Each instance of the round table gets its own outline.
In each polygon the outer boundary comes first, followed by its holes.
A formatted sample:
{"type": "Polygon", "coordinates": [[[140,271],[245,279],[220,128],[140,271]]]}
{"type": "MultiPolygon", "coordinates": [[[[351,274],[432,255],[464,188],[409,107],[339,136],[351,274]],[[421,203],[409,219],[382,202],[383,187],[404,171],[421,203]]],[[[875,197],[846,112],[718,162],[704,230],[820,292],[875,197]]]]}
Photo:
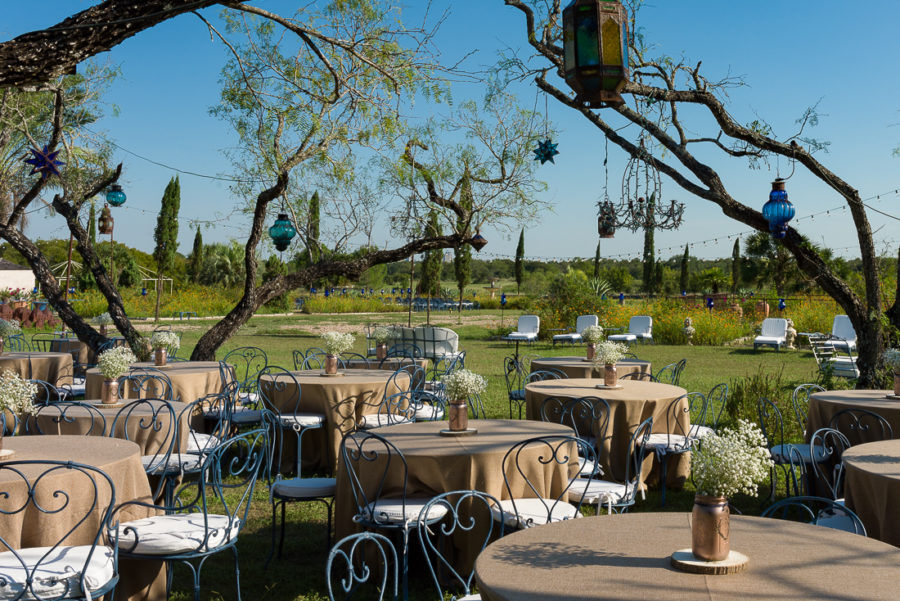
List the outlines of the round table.
{"type": "MultiPolygon", "coordinates": [[[[208,394],[220,392],[222,387],[220,364],[214,361],[171,361],[160,369],[169,377],[172,384],[174,398],[187,403],[191,402],[208,394]]],[[[104,379],[97,368],[93,368],[86,371],[85,398],[100,398],[102,385],[104,379]]],[[[153,362],[141,362],[132,364],[132,369],[149,368],[156,368],[153,362]]]]}
{"type": "MultiPolygon", "coordinates": [[[[585,361],[583,357],[563,356],[559,357],[544,357],[531,360],[531,372],[549,369],[561,371],[569,378],[593,378],[595,374],[592,361],[585,361]]],[[[642,360],[624,359],[616,363],[617,374],[619,378],[632,373],[651,373],[651,362],[642,360]]],[[[602,374],[597,376],[602,379],[602,374]]]]}
{"type": "Polygon", "coordinates": [[[900,522],[898,522],[898,507],[900,507],[900,440],[887,440],[854,446],[844,452],[842,456],[845,470],[844,479],[845,504],[858,515],[866,528],[867,535],[895,546],[900,546],[900,522]]]}
{"type": "MultiPolygon", "coordinates": [[[[88,345],[77,338],[65,338],[61,337],[50,340],[49,349],[52,352],[63,352],[71,354],[75,363],[82,366],[97,363],[97,355],[88,345]]],[[[117,346],[121,345],[125,343],[124,337],[117,336],[108,338],[117,346]]]]}
{"type": "MultiPolygon", "coordinates": [[[[137,444],[119,439],[87,436],[18,436],[4,438],[4,448],[15,452],[14,460],[41,460],[72,461],[93,466],[103,470],[113,481],[117,503],[136,500],[152,503],[151,490],[140,459],[141,451],[137,444]]],[[[0,536],[14,548],[54,545],[65,530],[72,527],[69,512],[51,513],[28,511],[5,516],[0,522],[0,536]]],[[[116,598],[165,600],[165,575],[162,562],[119,560],[120,577],[116,598]]],[[[0,500],[0,508],[20,506],[24,501],[25,487],[8,473],[2,472],[0,476],[0,489],[11,496],[0,500]]],[[[93,520],[88,520],[67,538],[66,544],[89,544],[98,526],[102,507],[98,507],[92,514],[93,520]]],[[[152,510],[132,505],[118,516],[124,521],[138,519],[150,516],[152,510]]],[[[77,473],[70,476],[56,476],[65,491],[66,478],[78,478],[77,473]]],[[[71,495],[72,506],[77,506],[80,498],[76,495],[71,495]]]]}
{"type": "MultiPolygon", "coordinates": [[[[606,478],[623,481],[625,477],[625,465],[628,455],[630,438],[637,426],[649,417],[654,417],[653,433],[665,433],[667,429],[666,413],[672,401],[687,394],[684,388],[667,384],[645,381],[620,380],[621,389],[596,389],[598,380],[575,378],[530,383],[526,385],[526,417],[531,420],[541,420],[541,406],[544,400],[550,397],[577,398],[584,397],[601,397],[610,404],[610,417],[606,435],[602,441],[598,441],[599,459],[606,478]]],[[[669,457],[667,484],[679,488],[690,474],[690,453],[685,453],[669,457]]],[[[658,479],[657,469],[653,460],[653,453],[647,453],[643,467],[642,482],[652,482],[658,479]]],[[[678,427],[674,424],[670,426],[673,432],[687,432],[689,428],[689,417],[685,413],[680,415],[678,427]]],[[[590,431],[590,425],[586,423],[581,431],[583,436],[590,431]]]]}
{"type": "Polygon", "coordinates": [[[830,601],[884,601],[897,598],[896,588],[900,578],[900,549],[865,537],[820,526],[757,517],[731,516],[731,547],[749,557],[747,572],[734,575],[701,575],[677,571],[669,565],[671,552],[691,546],[690,513],[634,513],[569,520],[516,532],[488,546],[476,561],[476,578],[483,601],[544,601],[548,599],[589,600],[673,598],[682,601],[744,601],[751,599],[830,601]]]}
{"type": "Polygon", "coordinates": [[[73,368],[73,359],[71,353],[57,352],[3,352],[0,356],[0,370],[11,370],[23,378],[42,380],[54,385],[72,384],[73,368]]]}
{"type": "MultiPolygon", "coordinates": [[[[358,359],[352,359],[344,362],[345,367],[349,369],[369,369],[395,371],[401,367],[410,364],[410,359],[404,358],[392,357],[381,360],[374,357],[370,357],[365,361],[358,359]]],[[[427,371],[428,365],[428,359],[420,358],[412,361],[427,371]]]]}
{"type": "MultiPolygon", "coordinates": [[[[303,465],[315,465],[330,470],[337,464],[341,439],[345,433],[355,430],[358,422],[364,414],[377,412],[377,406],[384,396],[401,392],[400,387],[393,383],[387,391],[388,381],[395,372],[373,369],[346,369],[338,371],[344,375],[324,376],[322,370],[291,371],[300,386],[301,394],[299,411],[325,415],[326,423],[324,429],[304,434],[303,465]]],[[[277,411],[293,412],[296,395],[295,389],[289,384],[268,395],[277,411]]],[[[285,446],[282,457],[282,467],[294,465],[295,441],[293,435],[284,438],[285,446]]],[[[271,378],[263,375],[260,379],[260,387],[266,387],[271,378]]],[[[408,382],[408,374],[401,374],[398,381],[402,384],[408,382]]]]}
{"type": "MultiPolygon", "coordinates": [[[[479,430],[474,436],[448,437],[439,435],[439,431],[448,427],[447,421],[421,422],[378,428],[375,432],[393,443],[404,456],[408,467],[407,497],[430,498],[444,492],[473,489],[487,493],[499,500],[508,499],[501,464],[507,451],[517,443],[532,437],[574,434],[570,428],[556,424],[523,420],[470,420],[469,425],[479,430]]],[[[578,470],[577,455],[573,450],[571,463],[562,465],[555,462],[546,465],[537,461],[538,449],[524,451],[523,457],[533,451],[536,460],[523,465],[529,480],[539,489],[538,493],[546,498],[554,498],[561,494],[569,479],[578,470]]],[[[342,461],[338,466],[335,500],[335,536],[337,540],[355,531],[356,527],[352,519],[356,512],[348,476],[342,461]]],[[[476,535],[454,537],[454,546],[459,554],[460,566],[470,570],[483,538],[476,535]]],[[[364,488],[376,490],[382,471],[367,465],[367,470],[358,475],[364,488]]],[[[401,474],[398,470],[390,472],[384,486],[384,496],[402,492],[401,474]]],[[[513,492],[516,496],[533,497],[523,478],[510,474],[513,492]]]]}
{"type": "MultiPolygon", "coordinates": [[[[845,409],[862,409],[874,412],[885,418],[893,430],[894,436],[900,437],[900,401],[886,398],[893,391],[885,390],[841,390],[817,392],[810,395],[806,436],[810,437],[817,429],[829,427],[829,423],[834,414],[845,409]]],[[[858,434],[843,432],[850,437],[852,445],[872,440],[860,440],[858,434]]]]}

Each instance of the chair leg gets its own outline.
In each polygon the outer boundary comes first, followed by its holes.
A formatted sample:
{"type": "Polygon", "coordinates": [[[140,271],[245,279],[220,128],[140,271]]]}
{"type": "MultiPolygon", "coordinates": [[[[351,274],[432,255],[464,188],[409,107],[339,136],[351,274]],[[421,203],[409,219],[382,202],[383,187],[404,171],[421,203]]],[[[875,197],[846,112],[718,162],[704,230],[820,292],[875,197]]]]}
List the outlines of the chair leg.
{"type": "Polygon", "coordinates": [[[283,548],[285,537],[286,508],[286,503],[282,501],[281,506],[281,520],[280,537],[278,554],[278,558],[281,559],[283,554],[283,548]]]}
{"type": "Polygon", "coordinates": [[[409,532],[408,528],[402,528],[402,541],[403,546],[402,553],[402,597],[403,601],[408,601],[409,597],[408,592],[408,544],[409,532]]]}
{"type": "Polygon", "coordinates": [[[233,553],[235,566],[236,584],[237,601],[241,601],[240,576],[239,563],[237,545],[232,545],[232,549],[233,553]]]}
{"type": "Polygon", "coordinates": [[[667,470],[667,465],[668,455],[664,453],[656,455],[660,465],[660,477],[661,497],[660,506],[664,507],[666,503],[667,470]]]}

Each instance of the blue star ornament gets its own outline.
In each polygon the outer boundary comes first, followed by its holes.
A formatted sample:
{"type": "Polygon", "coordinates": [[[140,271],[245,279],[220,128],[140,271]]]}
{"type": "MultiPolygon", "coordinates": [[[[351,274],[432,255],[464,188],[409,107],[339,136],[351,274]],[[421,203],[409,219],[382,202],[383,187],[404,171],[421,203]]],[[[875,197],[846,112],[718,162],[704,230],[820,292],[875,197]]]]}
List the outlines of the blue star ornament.
{"type": "Polygon", "coordinates": [[[50,175],[61,176],[58,167],[66,164],[56,158],[60,151],[49,152],[49,146],[45,145],[42,150],[31,148],[28,150],[33,154],[32,158],[24,160],[24,162],[33,166],[30,174],[40,173],[42,178],[45,179],[50,175]]]}
{"type": "Polygon", "coordinates": [[[554,144],[550,138],[538,143],[538,147],[533,150],[535,156],[534,160],[539,160],[543,164],[548,161],[555,164],[553,157],[559,154],[557,148],[558,144],[554,144]]]}

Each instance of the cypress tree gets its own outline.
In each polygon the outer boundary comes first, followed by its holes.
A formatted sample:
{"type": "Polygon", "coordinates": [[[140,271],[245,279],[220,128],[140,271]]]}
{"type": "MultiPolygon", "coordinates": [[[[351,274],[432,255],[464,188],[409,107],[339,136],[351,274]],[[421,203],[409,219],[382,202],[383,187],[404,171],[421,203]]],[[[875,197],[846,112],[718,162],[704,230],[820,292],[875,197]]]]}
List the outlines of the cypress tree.
{"type": "Polygon", "coordinates": [[[689,252],[689,248],[686,244],[681,264],[680,285],[682,291],[686,291],[688,287],[688,270],[689,252]]]}
{"type": "Polygon", "coordinates": [[[162,199],[160,212],[158,216],[154,237],[156,244],[153,254],[157,267],[157,289],[155,315],[155,321],[159,321],[160,297],[162,290],[162,274],[172,268],[177,247],[178,223],[178,214],[180,207],[180,183],[177,175],[166,186],[162,199]]]}
{"type": "MultiPolygon", "coordinates": [[[[652,226],[644,229],[643,271],[643,287],[645,292],[652,293],[656,291],[654,263],[655,259],[654,238],[654,229],[652,226]]],[[[655,202],[652,195],[647,203],[646,210],[648,215],[652,215],[655,209],[655,202]]]]}
{"type": "MultiPolygon", "coordinates": [[[[438,296],[440,293],[440,283],[443,257],[443,253],[441,249],[434,249],[426,253],[422,268],[422,272],[419,284],[419,293],[428,297],[427,314],[427,322],[430,323],[430,304],[432,296],[438,296]]],[[[429,214],[429,219],[425,231],[426,237],[437,237],[442,235],[441,227],[438,218],[437,212],[433,210],[429,214]]]]}
{"type": "Polygon", "coordinates": [[[90,206],[88,218],[88,232],[90,241],[92,245],[96,245],[96,216],[95,205],[92,199],[90,206]]]}
{"type": "Polygon", "coordinates": [[[524,255],[525,251],[524,240],[524,227],[521,232],[516,251],[514,268],[515,278],[517,285],[517,294],[520,294],[520,289],[521,285],[524,280],[524,255]]]}
{"type": "Polygon", "coordinates": [[[307,251],[310,264],[314,263],[319,259],[317,250],[320,231],[320,199],[317,191],[315,191],[309,200],[308,213],[308,222],[306,242],[307,251]]]}
{"type": "Polygon", "coordinates": [[[198,224],[196,231],[191,254],[189,258],[188,267],[189,275],[191,281],[196,283],[202,268],[203,259],[204,257],[202,236],[200,227],[198,224]]]}
{"type": "Polygon", "coordinates": [[[593,270],[593,277],[599,280],[600,276],[600,264],[601,254],[600,241],[598,240],[594,261],[593,270]]]}
{"type": "Polygon", "coordinates": [[[732,293],[736,295],[740,285],[740,264],[741,260],[740,251],[740,238],[735,239],[732,255],[732,293]]]}

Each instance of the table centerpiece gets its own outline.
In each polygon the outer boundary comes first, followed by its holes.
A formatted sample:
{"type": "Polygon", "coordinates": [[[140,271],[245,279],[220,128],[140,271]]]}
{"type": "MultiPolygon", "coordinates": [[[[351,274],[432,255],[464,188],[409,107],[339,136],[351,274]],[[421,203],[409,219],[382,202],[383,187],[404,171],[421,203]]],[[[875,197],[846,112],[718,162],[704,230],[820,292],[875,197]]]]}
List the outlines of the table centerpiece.
{"type": "Polygon", "coordinates": [[[8,337],[18,335],[22,332],[19,322],[15,320],[10,320],[0,319],[0,354],[2,354],[5,341],[8,337]]]}
{"type": "Polygon", "coordinates": [[[323,346],[326,352],[325,366],[324,371],[325,375],[337,375],[338,361],[338,356],[350,350],[355,342],[355,338],[352,334],[333,331],[329,331],[322,334],[321,338],[323,346]]]}
{"type": "Polygon", "coordinates": [[[376,359],[383,360],[387,357],[387,341],[393,337],[392,329],[386,326],[378,326],[373,330],[372,335],[375,342],[376,359]]]}
{"type": "Polygon", "coordinates": [[[101,403],[105,405],[115,405],[119,399],[118,391],[119,387],[118,378],[128,372],[131,366],[137,359],[131,349],[126,346],[120,346],[105,351],[98,356],[98,369],[104,379],[101,391],[101,403]]]}
{"type": "Polygon", "coordinates": [[[621,386],[617,384],[617,376],[616,363],[624,357],[628,351],[628,346],[622,343],[608,341],[603,341],[596,345],[594,361],[594,370],[599,372],[602,365],[604,377],[604,384],[597,387],[616,388],[621,386]]]}
{"type": "Polygon", "coordinates": [[[170,331],[157,331],[152,334],[150,338],[150,345],[154,352],[154,364],[158,367],[166,366],[168,354],[176,352],[180,347],[180,339],[177,333],[170,331]]]}
{"type": "Polygon", "coordinates": [[[100,335],[105,336],[107,335],[107,329],[109,325],[113,324],[113,320],[108,312],[104,312],[94,317],[92,321],[98,328],[100,335]]]}
{"type": "MultiPolygon", "coordinates": [[[[37,385],[21,377],[17,374],[9,370],[4,370],[0,376],[0,413],[11,413],[15,416],[34,413],[35,409],[33,399],[37,392],[37,385]]],[[[11,451],[3,452],[3,438],[6,428],[6,421],[4,417],[0,433],[0,458],[8,460],[11,456],[11,451]]]]}
{"type": "Polygon", "coordinates": [[[483,377],[469,370],[461,369],[441,378],[449,403],[448,409],[449,419],[449,432],[459,433],[466,432],[474,433],[478,430],[468,428],[468,420],[469,398],[482,393],[486,389],[487,383],[483,377]]]}
{"type": "Polygon", "coordinates": [[[884,351],[882,356],[885,364],[893,373],[893,398],[900,398],[900,349],[891,348],[884,351]]]}
{"type": "Polygon", "coordinates": [[[603,341],[603,337],[604,331],[602,327],[598,325],[587,326],[581,333],[582,338],[586,343],[586,354],[585,361],[593,361],[594,359],[596,348],[596,344],[603,341]]]}

